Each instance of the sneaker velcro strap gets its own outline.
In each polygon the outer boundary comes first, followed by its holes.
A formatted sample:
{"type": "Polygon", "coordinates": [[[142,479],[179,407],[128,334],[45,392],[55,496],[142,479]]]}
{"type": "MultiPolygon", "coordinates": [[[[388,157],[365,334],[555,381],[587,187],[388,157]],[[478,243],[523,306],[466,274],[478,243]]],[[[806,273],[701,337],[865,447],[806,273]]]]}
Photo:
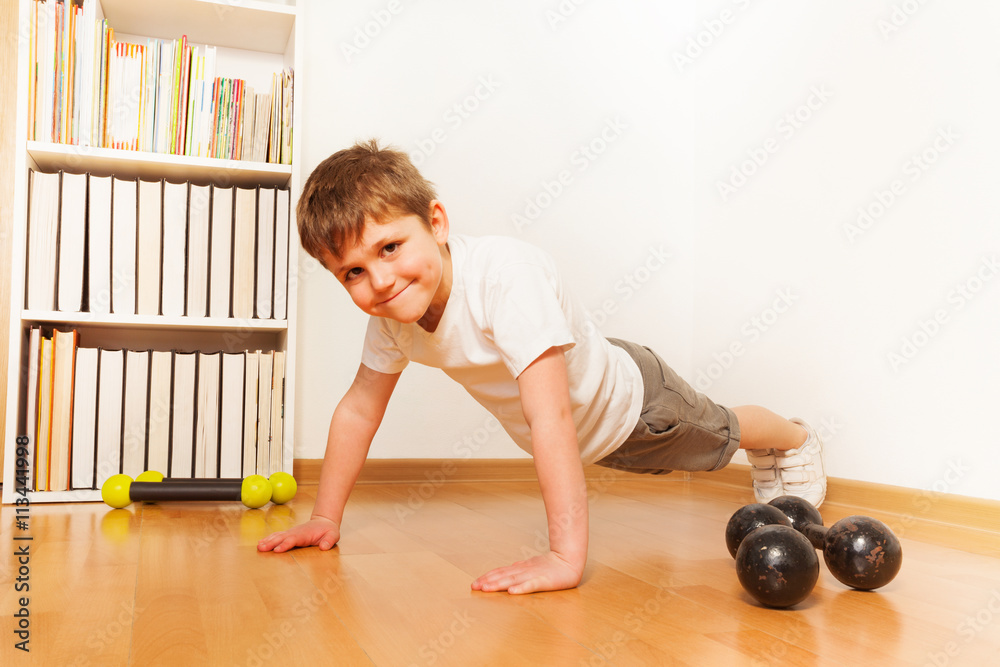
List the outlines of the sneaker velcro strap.
{"type": "Polygon", "coordinates": [[[758,482],[771,482],[777,480],[777,471],[773,468],[759,468],[755,467],[751,469],[752,479],[758,482]]]}
{"type": "Polygon", "coordinates": [[[748,459],[754,468],[774,468],[777,464],[776,457],[768,450],[762,450],[770,453],[764,454],[751,454],[752,450],[748,450],[748,459]]]}
{"type": "Polygon", "coordinates": [[[784,456],[777,459],[777,467],[783,470],[796,467],[806,466],[812,464],[813,460],[813,457],[806,454],[800,453],[800,450],[787,450],[795,453],[784,456]]]}
{"type": "Polygon", "coordinates": [[[783,483],[787,484],[810,483],[815,481],[819,478],[813,470],[800,467],[792,470],[782,469],[782,479],[783,483]]]}

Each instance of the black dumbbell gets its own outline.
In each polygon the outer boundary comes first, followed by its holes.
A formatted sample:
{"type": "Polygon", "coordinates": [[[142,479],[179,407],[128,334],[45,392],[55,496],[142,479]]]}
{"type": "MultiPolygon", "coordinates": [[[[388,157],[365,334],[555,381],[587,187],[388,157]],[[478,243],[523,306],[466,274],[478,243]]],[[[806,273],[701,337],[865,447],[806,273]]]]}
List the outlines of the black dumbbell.
{"type": "Polygon", "coordinates": [[[789,518],[796,530],[802,533],[816,549],[821,550],[828,568],[833,576],[845,585],[862,590],[871,590],[884,586],[893,580],[901,568],[902,556],[901,544],[889,527],[881,521],[867,516],[853,515],[840,520],[829,527],[824,527],[817,509],[807,501],[793,496],[782,496],[769,503],[780,509],[789,518]]]}

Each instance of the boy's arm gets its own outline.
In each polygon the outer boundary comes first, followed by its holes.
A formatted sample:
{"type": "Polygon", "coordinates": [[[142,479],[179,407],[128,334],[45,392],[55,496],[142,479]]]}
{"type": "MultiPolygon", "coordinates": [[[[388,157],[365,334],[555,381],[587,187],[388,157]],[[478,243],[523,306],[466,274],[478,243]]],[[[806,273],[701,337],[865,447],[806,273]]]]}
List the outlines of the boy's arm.
{"type": "Polygon", "coordinates": [[[317,497],[310,520],[289,530],[272,533],[258,543],[258,550],[282,552],[294,547],[317,545],[324,550],[332,548],[340,538],[340,527],[346,502],[365,461],[369,448],[400,374],[384,374],[361,365],[351,386],[338,405],[331,420],[326,451],[321,469],[317,497]]]}
{"type": "Polygon", "coordinates": [[[575,426],[572,418],[565,358],[561,348],[553,347],[546,351],[524,370],[518,378],[522,407],[531,432],[533,455],[547,517],[550,552],[490,572],[476,579],[471,586],[474,590],[520,593],[573,588],[581,581],[587,555],[588,541],[588,500],[575,426]]]}

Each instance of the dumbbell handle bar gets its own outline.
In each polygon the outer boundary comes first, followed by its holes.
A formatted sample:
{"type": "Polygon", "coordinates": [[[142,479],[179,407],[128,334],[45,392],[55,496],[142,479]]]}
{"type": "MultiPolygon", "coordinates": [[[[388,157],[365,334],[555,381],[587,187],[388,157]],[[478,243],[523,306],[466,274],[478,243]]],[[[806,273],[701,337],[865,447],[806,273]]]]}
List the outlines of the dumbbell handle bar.
{"type": "Polygon", "coordinates": [[[220,479],[201,479],[197,481],[173,479],[167,484],[160,482],[132,482],[129,488],[129,497],[134,501],[241,501],[242,480],[220,479]]]}
{"type": "Polygon", "coordinates": [[[830,527],[809,523],[798,527],[798,530],[809,540],[813,547],[819,550],[824,550],[826,542],[826,537],[830,527]]]}

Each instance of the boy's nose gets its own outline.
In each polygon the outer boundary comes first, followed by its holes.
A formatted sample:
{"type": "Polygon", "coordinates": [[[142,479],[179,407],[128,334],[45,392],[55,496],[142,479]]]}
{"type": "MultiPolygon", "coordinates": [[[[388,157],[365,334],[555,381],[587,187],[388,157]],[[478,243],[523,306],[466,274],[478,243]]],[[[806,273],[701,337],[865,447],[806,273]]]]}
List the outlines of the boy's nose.
{"type": "Polygon", "coordinates": [[[375,269],[369,269],[369,277],[372,287],[377,293],[388,289],[393,285],[394,281],[391,271],[375,269]]]}

